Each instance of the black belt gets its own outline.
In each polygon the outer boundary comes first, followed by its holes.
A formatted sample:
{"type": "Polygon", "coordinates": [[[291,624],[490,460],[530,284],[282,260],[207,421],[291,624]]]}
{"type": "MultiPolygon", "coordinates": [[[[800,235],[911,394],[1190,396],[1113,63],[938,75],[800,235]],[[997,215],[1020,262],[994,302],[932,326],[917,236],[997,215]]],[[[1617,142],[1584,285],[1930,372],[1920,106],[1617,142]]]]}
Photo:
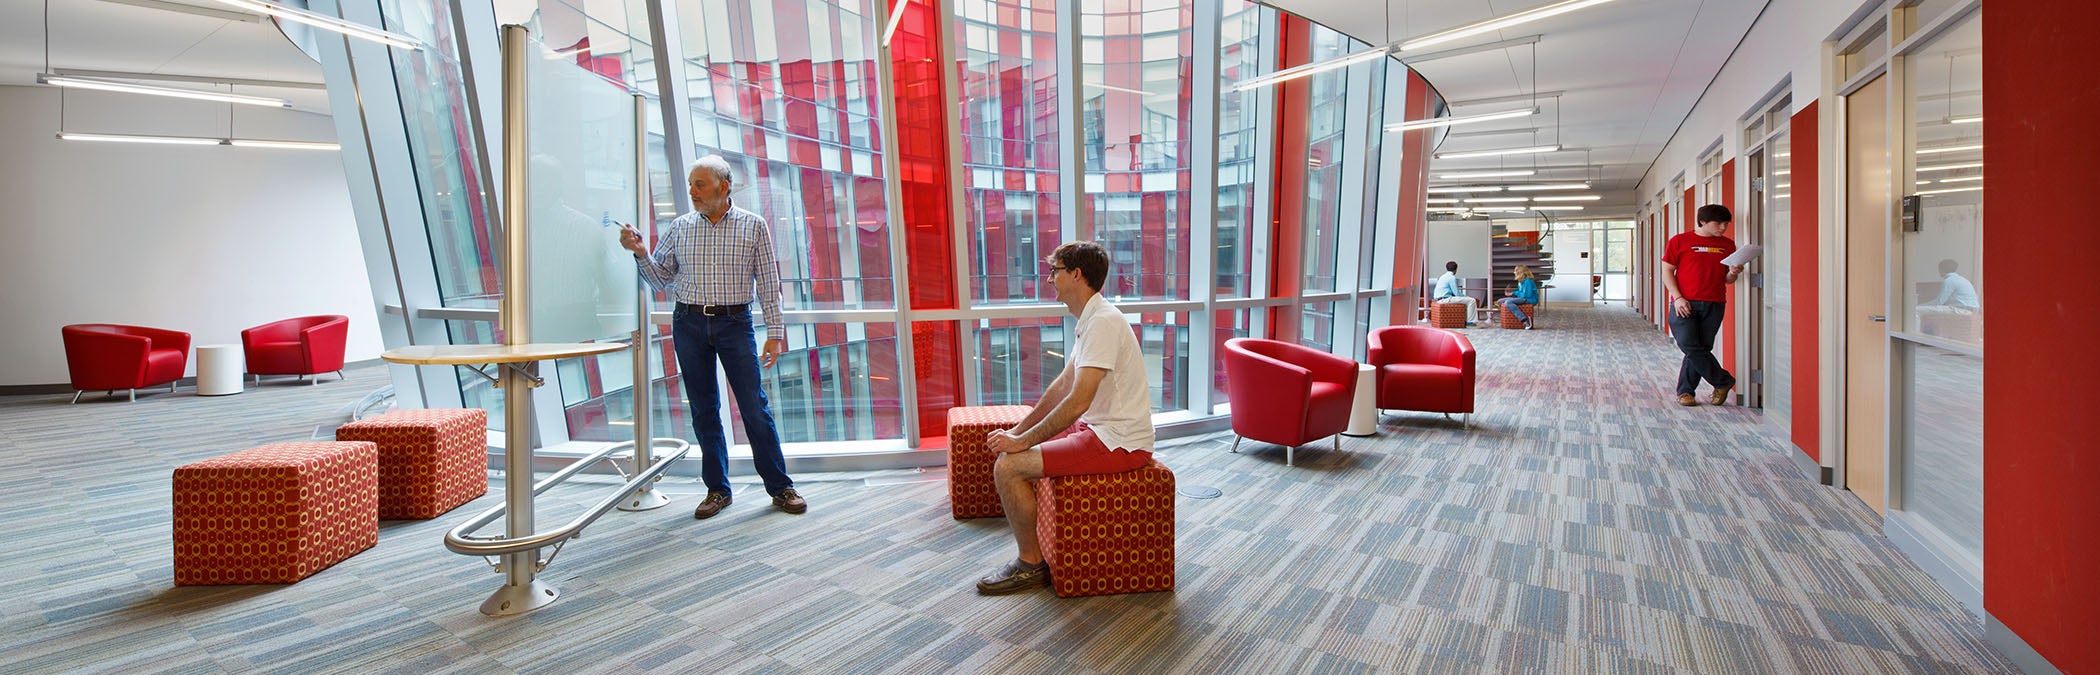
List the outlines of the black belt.
{"type": "Polygon", "coordinates": [[[679,302],[676,308],[684,311],[697,312],[705,316],[716,316],[745,311],[750,303],[744,303],[732,305],[698,305],[679,302]]]}

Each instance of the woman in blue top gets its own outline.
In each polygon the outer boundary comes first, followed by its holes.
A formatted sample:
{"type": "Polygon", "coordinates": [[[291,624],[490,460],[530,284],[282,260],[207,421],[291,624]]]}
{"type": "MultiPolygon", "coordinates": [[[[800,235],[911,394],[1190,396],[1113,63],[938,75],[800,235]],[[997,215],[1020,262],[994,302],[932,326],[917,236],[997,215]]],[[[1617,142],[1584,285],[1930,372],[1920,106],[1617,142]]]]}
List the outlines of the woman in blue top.
{"type": "Polygon", "coordinates": [[[1517,265],[1514,272],[1518,285],[1512,294],[1499,300],[1498,303],[1502,311],[1509,312],[1522,321],[1526,330],[1532,329],[1532,319],[1523,313],[1518,306],[1522,304],[1538,305],[1538,286],[1528,266],[1517,265]]]}

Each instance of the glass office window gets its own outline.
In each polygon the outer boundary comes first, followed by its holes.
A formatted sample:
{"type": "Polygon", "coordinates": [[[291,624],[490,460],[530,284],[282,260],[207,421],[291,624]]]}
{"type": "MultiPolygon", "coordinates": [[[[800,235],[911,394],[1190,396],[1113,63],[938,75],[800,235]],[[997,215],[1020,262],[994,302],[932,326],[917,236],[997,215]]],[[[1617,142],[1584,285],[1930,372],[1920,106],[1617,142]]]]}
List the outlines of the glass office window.
{"type": "Polygon", "coordinates": [[[1020,319],[981,319],[973,322],[978,355],[981,396],[984,405],[1033,405],[1064,368],[1071,347],[1063,317],[1040,317],[1020,319]]]}
{"type": "Polygon", "coordinates": [[[1104,293],[1115,299],[1189,299],[1190,124],[1193,6],[1171,0],[1090,0],[1081,7],[1081,141],[1087,174],[1085,204],[1091,212],[1095,238],[1109,248],[1112,266],[1104,293]]]}
{"type": "Polygon", "coordinates": [[[971,299],[981,305],[1036,303],[1054,299],[1054,293],[1043,281],[1043,258],[1064,240],[1059,201],[1059,158],[1056,9],[1054,0],[957,0],[953,47],[960,58],[960,122],[967,238],[970,248],[971,299]]]}
{"type": "Polygon", "coordinates": [[[1263,175],[1257,166],[1258,146],[1263,140],[1257,118],[1264,114],[1264,90],[1236,91],[1232,88],[1240,82],[1270,71],[1265,65],[1273,63],[1274,35],[1262,30],[1265,13],[1273,16],[1273,10],[1237,0],[1227,0],[1221,9],[1220,80],[1216,87],[1218,125],[1216,214],[1213,223],[1215,292],[1217,298],[1242,298],[1260,295],[1254,287],[1257,250],[1263,247],[1255,238],[1266,233],[1266,214],[1256,212],[1256,187],[1263,175]]]}
{"type": "MultiPolygon", "coordinates": [[[[1917,230],[1901,233],[1900,306],[1905,309],[1903,330],[1895,332],[1899,370],[1894,384],[1904,390],[1897,415],[1903,429],[1899,456],[1901,488],[1893,508],[1920,519],[1954,547],[1940,552],[1963,565],[1971,577],[1982,573],[1983,329],[1985,270],[1982,266],[1982,188],[1983,138],[1980,120],[1983,104],[1980,14],[1972,14],[1906,57],[1906,113],[1913,141],[1906,162],[1914,182],[1908,191],[1920,197],[1917,230]]],[[[2038,289],[2042,292],[2071,292],[2060,289],[2038,289]]]]}
{"type": "MultiPolygon", "coordinates": [[[[1305,119],[1308,153],[1305,167],[1278,168],[1282,170],[1302,170],[1306,173],[1305,200],[1301,206],[1303,218],[1303,288],[1308,291],[1350,290],[1337,281],[1341,229],[1340,214],[1345,192],[1342,180],[1344,161],[1362,161],[1345,153],[1346,102],[1352,92],[1348,91],[1348,69],[1334,69],[1308,77],[1311,104],[1305,119]]],[[[1368,46],[1323,26],[1312,25],[1311,30],[1311,62],[1338,59],[1368,46]]],[[[1362,199],[1370,195],[1347,195],[1362,199]]],[[[1308,320],[1315,313],[1308,309],[1308,320]]]]}
{"type": "MultiPolygon", "coordinates": [[[[1908,317],[1908,331],[1980,347],[1983,343],[1983,221],[1984,137],[1981,123],[1983,96],[1980,19],[1973,18],[1941,35],[1906,60],[1911,130],[1914,141],[1909,161],[1915,181],[1909,192],[1920,196],[1917,230],[1903,234],[1903,292],[1898,294],[1908,317]]],[[[2047,292],[2072,292],[2063,288],[2047,292]]]]}
{"type": "Polygon", "coordinates": [[[1214,359],[1212,373],[1212,399],[1214,403],[1229,403],[1227,381],[1228,374],[1225,364],[1225,342],[1231,339],[1253,336],[1253,313],[1264,309],[1250,310],[1240,309],[1236,310],[1218,310],[1213,313],[1212,347],[1211,351],[1214,359]]]}

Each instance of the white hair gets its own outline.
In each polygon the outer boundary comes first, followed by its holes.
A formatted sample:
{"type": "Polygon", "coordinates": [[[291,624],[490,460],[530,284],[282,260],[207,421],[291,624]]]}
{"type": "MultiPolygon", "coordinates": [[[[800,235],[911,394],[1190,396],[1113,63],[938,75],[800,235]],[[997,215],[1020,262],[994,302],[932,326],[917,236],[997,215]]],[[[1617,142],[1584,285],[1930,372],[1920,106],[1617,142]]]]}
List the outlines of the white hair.
{"type": "Polygon", "coordinates": [[[688,172],[689,176],[703,169],[712,174],[721,182],[725,184],[733,184],[732,175],[732,168],[725,158],[718,154],[712,154],[694,161],[688,172]]]}

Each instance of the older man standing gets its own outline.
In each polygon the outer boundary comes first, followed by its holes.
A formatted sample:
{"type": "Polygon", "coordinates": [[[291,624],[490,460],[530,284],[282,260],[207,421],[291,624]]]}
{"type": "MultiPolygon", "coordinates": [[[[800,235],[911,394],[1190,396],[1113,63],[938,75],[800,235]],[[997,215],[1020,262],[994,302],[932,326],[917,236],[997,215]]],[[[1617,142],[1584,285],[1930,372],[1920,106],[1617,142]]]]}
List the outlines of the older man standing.
{"type": "Polygon", "coordinates": [[[710,155],[695,162],[688,175],[689,195],[695,210],[672,221],[652,255],[633,226],[623,226],[620,243],[634,254],[640,275],[658,289],[668,288],[675,300],[673,339],[697,438],[701,445],[704,481],[709,492],[693,512],[696,519],[711,518],[733,501],[727,476],[728,444],[718,415],[719,397],[714,373],[718,357],[735,396],[752,449],[753,463],[777,509],[793,514],[805,513],[806,504],[789,477],[767,397],[760,383],[760,366],[771,367],[782,352],[784,339],[778,267],[768,228],[761,216],[730,204],[731,166],[720,155],[710,155]],[[754,297],[761,304],[768,333],[762,354],[757,353],[750,310],[754,297]]]}

